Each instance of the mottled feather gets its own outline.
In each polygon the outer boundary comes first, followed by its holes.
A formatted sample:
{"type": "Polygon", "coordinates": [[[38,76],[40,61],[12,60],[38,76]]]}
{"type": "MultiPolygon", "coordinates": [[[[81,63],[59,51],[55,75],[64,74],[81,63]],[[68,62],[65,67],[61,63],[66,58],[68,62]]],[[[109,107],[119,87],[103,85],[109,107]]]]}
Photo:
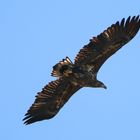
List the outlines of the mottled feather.
{"type": "Polygon", "coordinates": [[[62,78],[51,82],[43,88],[41,92],[38,93],[34,102],[30,108],[25,115],[25,118],[22,120],[25,120],[24,124],[29,124],[46,119],[49,119],[55,116],[62,107],[75,92],[81,88],[78,86],[73,85],[70,81],[71,80],[64,78],[62,78]]]}
{"type": "Polygon", "coordinates": [[[93,37],[93,39],[91,39],[89,44],[84,46],[80,51],[76,57],[75,60],[75,65],[81,66],[84,65],[89,65],[94,66],[94,70],[97,72],[104,62],[117,51],[124,45],[130,41],[136,34],[138,31],[140,27],[140,21],[139,16],[137,16],[131,17],[127,17],[129,18],[125,21],[124,17],[121,22],[116,22],[116,24],[111,24],[113,25],[102,32],[104,33],[102,33],[96,37],[93,37]]]}

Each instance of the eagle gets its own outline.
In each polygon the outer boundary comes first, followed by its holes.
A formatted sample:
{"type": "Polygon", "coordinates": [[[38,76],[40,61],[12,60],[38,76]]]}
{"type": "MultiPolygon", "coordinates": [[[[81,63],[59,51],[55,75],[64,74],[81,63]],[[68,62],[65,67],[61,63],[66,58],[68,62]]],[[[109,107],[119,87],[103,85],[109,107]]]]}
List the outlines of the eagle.
{"type": "Polygon", "coordinates": [[[107,88],[105,84],[97,79],[97,74],[100,68],[106,60],[132,39],[137,33],[140,27],[140,20],[139,15],[137,16],[132,16],[134,17],[129,16],[127,19],[123,18],[120,22],[118,21],[114,24],[113,24],[97,36],[90,39],[89,43],[82,48],[79,52],[75,58],[74,64],[69,57],[67,57],[61,61],[56,64],[53,68],[51,75],[55,77],[57,77],[56,80],[49,82],[42,90],[42,91],[37,93],[36,98],[34,102],[29,109],[25,115],[25,117],[23,120],[25,125],[30,124],[39,121],[53,118],[70,98],[72,95],[80,89],[84,87],[102,88],[106,89],[107,88]]]}

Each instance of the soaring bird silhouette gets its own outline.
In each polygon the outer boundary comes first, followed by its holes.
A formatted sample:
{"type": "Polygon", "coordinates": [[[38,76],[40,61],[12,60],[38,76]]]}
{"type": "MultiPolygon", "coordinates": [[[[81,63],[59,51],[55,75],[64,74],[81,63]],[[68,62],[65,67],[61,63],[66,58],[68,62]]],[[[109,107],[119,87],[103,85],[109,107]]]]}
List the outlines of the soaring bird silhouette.
{"type": "Polygon", "coordinates": [[[101,81],[97,80],[97,74],[100,68],[105,61],[123,46],[127,43],[135,36],[138,31],[140,27],[140,20],[139,16],[133,16],[131,19],[130,15],[125,21],[124,17],[121,21],[122,22],[117,22],[105,30],[99,35],[90,39],[90,42],[81,49],[75,59],[74,63],[67,57],[61,61],[53,67],[52,76],[58,77],[57,78],[57,80],[51,82],[42,89],[42,91],[37,94],[34,102],[25,115],[25,118],[23,119],[25,124],[30,124],[39,121],[47,119],[50,119],[56,115],[63,106],[76,91],[83,87],[94,87],[105,88],[106,90],[106,86],[101,81]]]}

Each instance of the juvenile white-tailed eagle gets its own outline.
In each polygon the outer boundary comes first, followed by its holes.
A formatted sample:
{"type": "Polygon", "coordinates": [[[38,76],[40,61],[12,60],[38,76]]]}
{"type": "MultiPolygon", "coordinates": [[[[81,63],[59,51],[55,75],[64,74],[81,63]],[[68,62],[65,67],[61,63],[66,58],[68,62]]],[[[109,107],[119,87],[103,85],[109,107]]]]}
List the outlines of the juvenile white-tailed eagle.
{"type": "Polygon", "coordinates": [[[39,121],[47,119],[50,119],[56,115],[63,106],[76,91],[83,87],[99,87],[107,89],[106,88],[106,87],[102,82],[97,80],[97,75],[98,71],[104,62],[117,51],[134,37],[138,31],[140,27],[140,20],[139,16],[133,16],[132,18],[128,17],[126,21],[124,18],[120,21],[122,22],[117,22],[105,30],[99,35],[97,37],[93,37],[90,41],[89,44],[85,45],[80,51],[76,57],[74,63],[67,57],[61,61],[53,67],[52,76],[58,77],[58,79],[54,81],[51,82],[42,89],[42,91],[37,94],[34,102],[25,115],[25,118],[23,119],[25,124],[30,124],[39,121]]]}

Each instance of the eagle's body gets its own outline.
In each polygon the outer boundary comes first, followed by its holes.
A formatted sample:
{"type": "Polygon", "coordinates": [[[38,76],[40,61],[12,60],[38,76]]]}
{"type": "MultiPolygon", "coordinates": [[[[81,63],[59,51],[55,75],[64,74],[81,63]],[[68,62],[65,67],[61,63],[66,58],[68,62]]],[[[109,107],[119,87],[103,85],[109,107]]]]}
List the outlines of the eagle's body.
{"type": "Polygon", "coordinates": [[[135,36],[138,31],[140,27],[140,21],[139,16],[135,17],[135,16],[131,18],[130,16],[126,21],[123,18],[121,22],[117,22],[110,27],[102,33],[96,37],[94,37],[90,40],[89,44],[85,45],[80,51],[76,57],[74,63],[67,57],[61,61],[53,67],[52,76],[57,77],[58,77],[58,79],[54,81],[51,82],[43,88],[41,92],[40,91],[36,97],[35,101],[25,115],[26,117],[24,118],[25,122],[25,124],[29,124],[46,119],[49,119],[55,116],[59,111],[62,107],[76,91],[83,87],[97,87],[106,88],[106,87],[103,83],[98,80],[97,79],[97,74],[100,68],[104,62],[118,50],[127,43],[135,36]]]}
{"type": "Polygon", "coordinates": [[[88,65],[78,66],[77,64],[73,64],[69,58],[67,56],[66,59],[64,59],[57,64],[53,67],[52,76],[59,77],[59,78],[63,77],[68,78],[68,79],[74,86],[85,87],[102,87],[106,88],[106,86],[101,82],[96,79],[96,72],[94,70],[94,66],[88,65]]]}

